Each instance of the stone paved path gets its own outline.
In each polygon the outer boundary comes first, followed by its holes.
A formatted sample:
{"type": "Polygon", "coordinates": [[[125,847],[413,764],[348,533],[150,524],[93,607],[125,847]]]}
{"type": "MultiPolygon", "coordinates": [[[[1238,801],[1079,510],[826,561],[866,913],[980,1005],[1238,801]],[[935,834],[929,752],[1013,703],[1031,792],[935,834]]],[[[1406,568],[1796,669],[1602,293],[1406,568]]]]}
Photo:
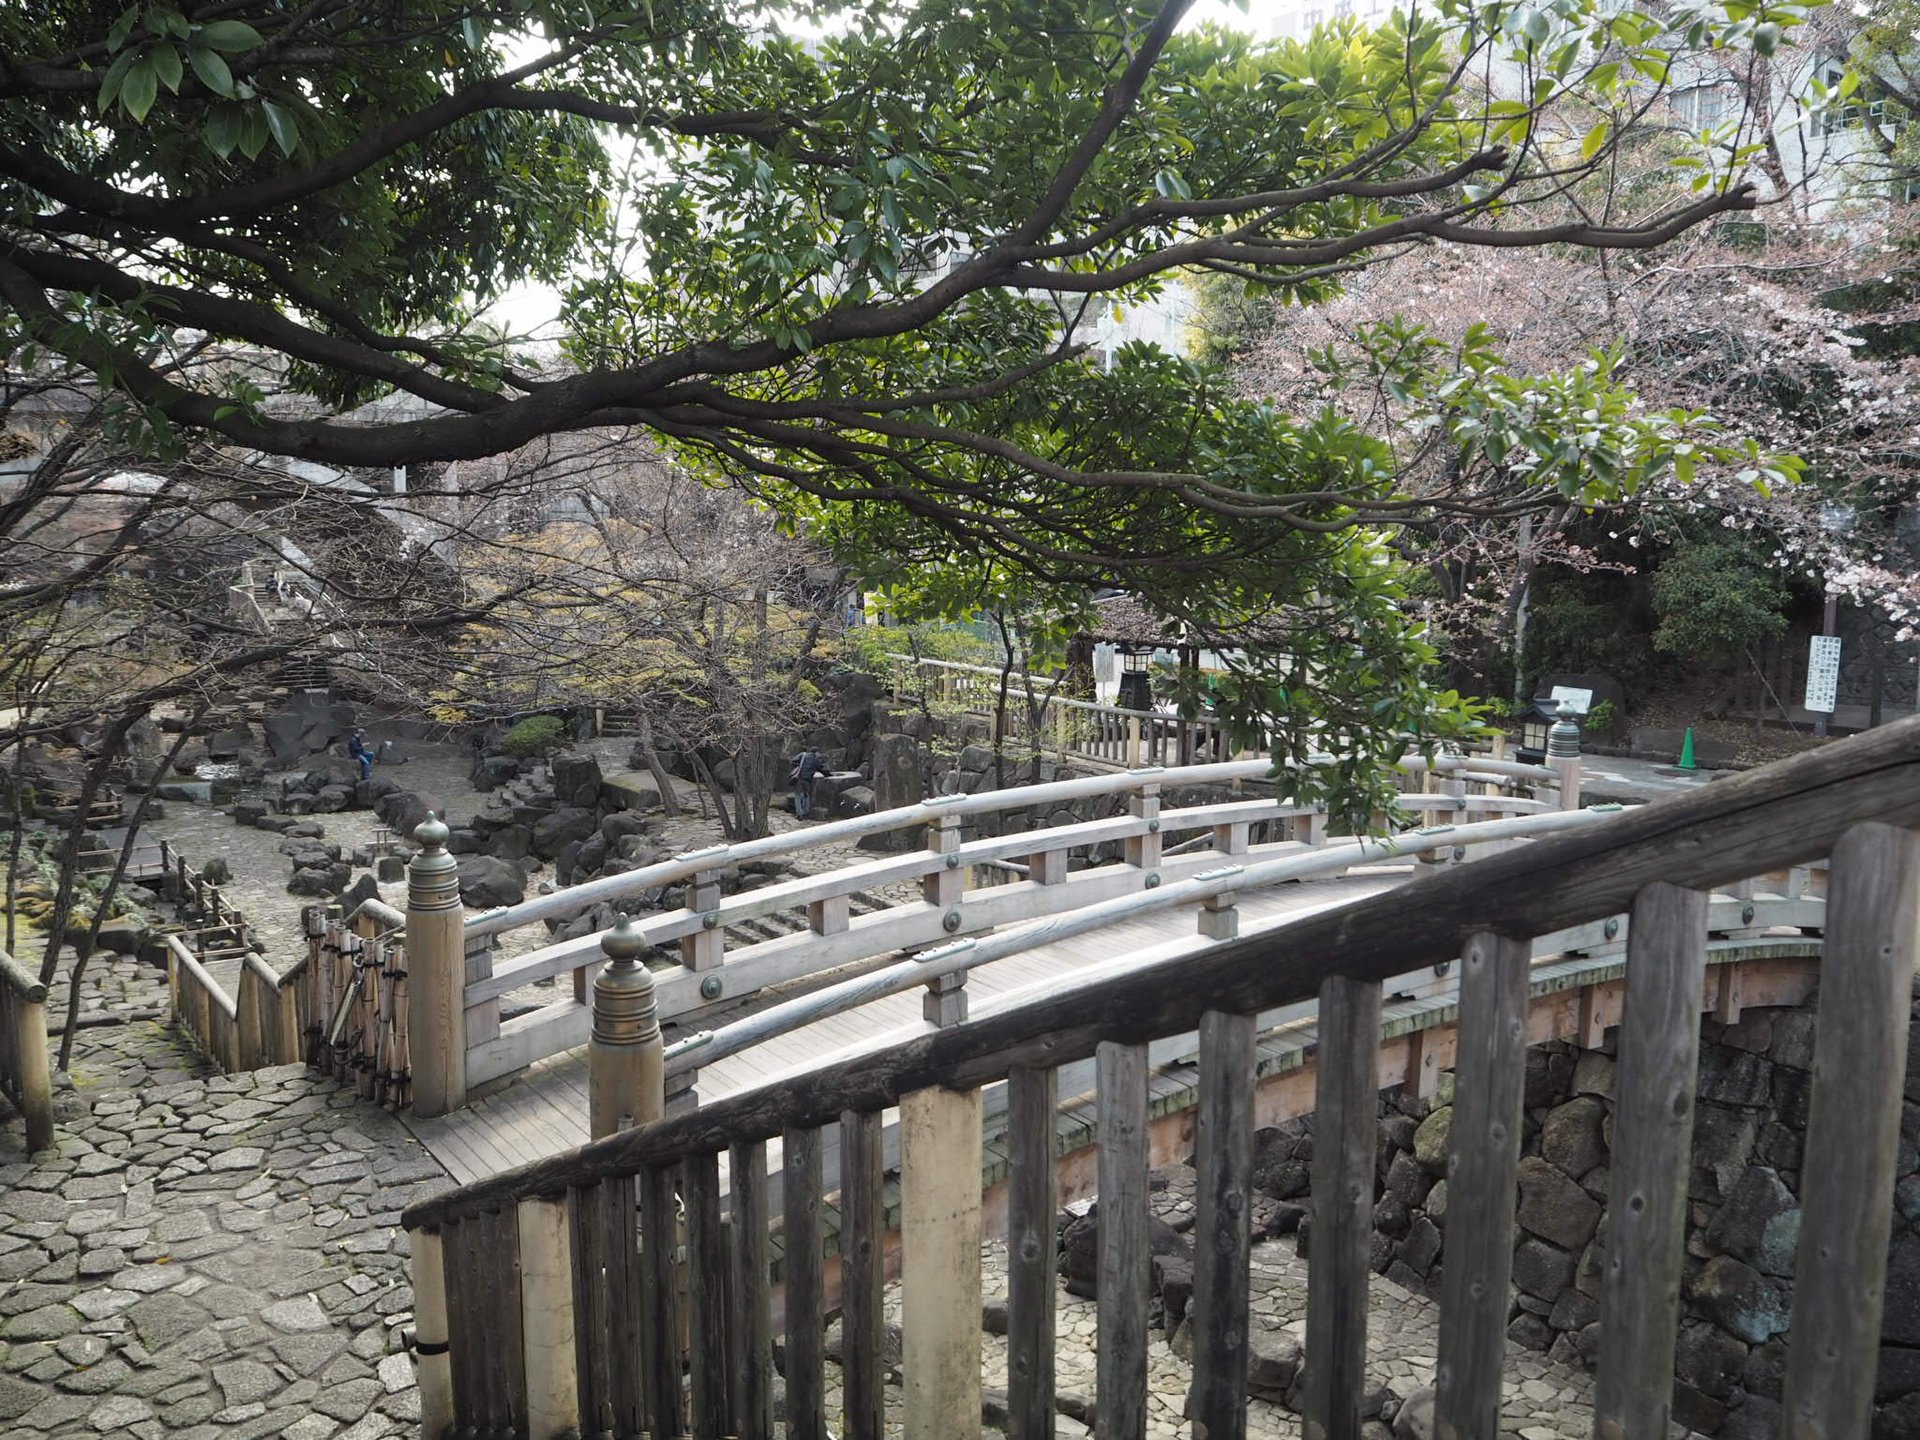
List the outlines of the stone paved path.
{"type": "Polygon", "coordinates": [[[214,1074],[166,1028],[140,1022],[83,1032],[71,1069],[77,1086],[58,1095],[57,1147],[28,1158],[14,1117],[0,1123],[0,1434],[11,1436],[130,1435],[142,1440],[246,1440],[278,1434],[297,1440],[370,1440],[416,1429],[419,1393],[399,1335],[411,1312],[402,1207],[452,1183],[395,1119],[294,1065],[231,1077],[214,1074]]]}

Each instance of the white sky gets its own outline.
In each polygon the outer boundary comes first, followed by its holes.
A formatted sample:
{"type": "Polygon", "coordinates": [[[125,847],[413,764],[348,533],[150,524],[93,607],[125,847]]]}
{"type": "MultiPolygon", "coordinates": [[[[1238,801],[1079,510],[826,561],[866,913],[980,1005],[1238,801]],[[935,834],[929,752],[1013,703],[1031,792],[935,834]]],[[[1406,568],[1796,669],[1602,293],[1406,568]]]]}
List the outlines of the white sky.
{"type": "MultiPolygon", "coordinates": [[[[485,317],[520,333],[555,334],[560,295],[553,287],[537,284],[523,284],[511,288],[484,312],[485,317]]],[[[1199,0],[1187,23],[1198,24],[1210,21],[1242,29],[1263,37],[1277,33],[1281,17],[1301,8],[1308,0],[1247,0],[1243,6],[1227,0],[1199,0]]]]}

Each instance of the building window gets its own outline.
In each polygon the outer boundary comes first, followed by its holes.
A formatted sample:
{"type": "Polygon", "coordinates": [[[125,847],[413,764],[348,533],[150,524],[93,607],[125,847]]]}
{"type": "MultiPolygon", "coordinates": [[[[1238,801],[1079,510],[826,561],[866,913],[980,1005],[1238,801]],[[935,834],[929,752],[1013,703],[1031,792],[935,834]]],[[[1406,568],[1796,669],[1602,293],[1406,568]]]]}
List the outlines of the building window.
{"type": "Polygon", "coordinates": [[[1685,128],[1696,133],[1718,129],[1737,117],[1741,109],[1739,93],[1734,87],[1723,85],[1704,85],[1674,92],[1670,99],[1670,109],[1676,121],[1685,128]]]}

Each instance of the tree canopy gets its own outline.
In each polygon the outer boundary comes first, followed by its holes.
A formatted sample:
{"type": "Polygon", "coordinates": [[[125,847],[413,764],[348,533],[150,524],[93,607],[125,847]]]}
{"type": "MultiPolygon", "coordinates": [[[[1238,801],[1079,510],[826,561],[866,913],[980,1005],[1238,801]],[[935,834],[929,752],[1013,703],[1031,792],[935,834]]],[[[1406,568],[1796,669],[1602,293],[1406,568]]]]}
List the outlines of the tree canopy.
{"type": "Polygon", "coordinates": [[[1419,388],[1430,433],[1416,474],[1332,404],[1297,415],[1238,395],[1214,372],[1143,345],[1090,354],[1091,321],[1198,269],[1310,304],[1370,261],[1416,246],[1649,248],[1754,202],[1720,148],[1701,146],[1679,199],[1640,200],[1610,184],[1620,147],[1691,53],[1772,52],[1808,6],[1750,0],[1652,13],[1593,0],[1439,0],[1372,30],[1344,21],[1301,41],[1262,42],[1186,20],[1193,0],[867,0],[854,3],[364,0],[49,1],[0,13],[0,325],[17,365],[50,351],[89,369],[123,400],[128,431],[163,449],[190,432],[240,447],[353,467],[481,457],[569,429],[643,426],[692,467],[737,479],[877,573],[981,560],[1051,586],[1124,579],[1180,622],[1218,630],[1292,614],[1289,664],[1351,681],[1352,728],[1386,755],[1430,715],[1411,678],[1428,659],[1393,607],[1373,526],[1615,493],[1671,472],[1676,455],[1782,478],[1790,469],[1694,413],[1646,414],[1604,372],[1518,383],[1493,362],[1417,374],[1413,352],[1377,356],[1377,384],[1419,388]],[[568,368],[533,367],[474,317],[484,300],[525,279],[562,288],[568,368]],[[209,341],[266,352],[319,406],[269,404],[241,366],[189,384],[167,357],[209,341]],[[392,391],[425,403],[423,418],[338,418],[328,411],[392,391]]]}

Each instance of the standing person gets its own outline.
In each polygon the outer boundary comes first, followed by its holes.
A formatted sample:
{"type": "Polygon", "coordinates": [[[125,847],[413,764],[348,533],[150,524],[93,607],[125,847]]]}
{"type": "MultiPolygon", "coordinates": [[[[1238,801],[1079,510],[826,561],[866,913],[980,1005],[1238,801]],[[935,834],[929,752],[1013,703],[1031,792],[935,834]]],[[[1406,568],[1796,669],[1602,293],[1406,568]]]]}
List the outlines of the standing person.
{"type": "Polygon", "coordinates": [[[809,820],[812,816],[812,785],[816,776],[823,772],[824,767],[816,753],[807,748],[796,757],[790,770],[789,779],[793,786],[793,812],[797,818],[809,820]]]}
{"type": "Polygon", "coordinates": [[[356,728],[350,738],[348,748],[350,758],[356,760],[359,766],[361,780],[370,779],[374,755],[367,745],[364,729],[356,728]]]}

